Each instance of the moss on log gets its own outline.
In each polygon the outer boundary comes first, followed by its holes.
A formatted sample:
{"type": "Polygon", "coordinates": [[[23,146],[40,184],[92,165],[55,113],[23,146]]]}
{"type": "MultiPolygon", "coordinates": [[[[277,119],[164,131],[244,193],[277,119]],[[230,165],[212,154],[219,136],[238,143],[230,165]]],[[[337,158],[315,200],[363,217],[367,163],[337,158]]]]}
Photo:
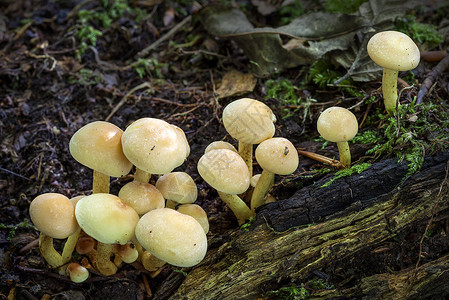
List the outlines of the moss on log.
{"type": "Polygon", "coordinates": [[[156,299],[252,299],[263,297],[270,298],[271,293],[283,286],[304,286],[312,297],[350,297],[374,299],[416,299],[434,295],[449,295],[448,279],[449,275],[449,222],[448,177],[447,172],[449,156],[447,152],[427,159],[420,172],[403,181],[406,170],[405,164],[390,160],[377,163],[361,174],[338,180],[328,187],[320,188],[329,178],[324,178],[311,186],[302,189],[289,199],[263,206],[258,212],[256,221],[250,228],[237,230],[231,233],[223,244],[213,239],[205,260],[198,266],[190,270],[185,278],[178,273],[173,273],[155,294],[156,299]],[[329,283],[326,289],[315,289],[310,283],[318,278],[329,283]]]}

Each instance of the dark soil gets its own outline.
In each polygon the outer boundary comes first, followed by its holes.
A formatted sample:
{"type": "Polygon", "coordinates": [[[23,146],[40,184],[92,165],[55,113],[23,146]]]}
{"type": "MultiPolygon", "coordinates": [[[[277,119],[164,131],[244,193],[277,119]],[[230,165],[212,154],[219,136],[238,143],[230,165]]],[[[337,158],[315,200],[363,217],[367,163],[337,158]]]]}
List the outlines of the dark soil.
{"type": "MultiPolygon", "coordinates": [[[[218,139],[236,143],[225,131],[221,121],[222,108],[240,95],[217,100],[215,92],[225,73],[230,70],[247,71],[250,62],[236,44],[228,40],[217,40],[210,36],[195,17],[175,34],[152,50],[148,56],[159,62],[160,66],[141,77],[128,65],[139,52],[162,37],[194,11],[192,6],[171,1],[149,6],[145,5],[146,1],[130,1],[133,6],[143,9],[149,17],[138,22],[133,14],[124,14],[103,31],[94,48],[89,48],[78,57],[75,31],[77,6],[81,1],[49,1],[30,0],[0,2],[0,249],[0,298],[5,299],[38,299],[46,297],[54,299],[134,299],[151,298],[150,290],[154,293],[165,279],[178,269],[167,266],[155,279],[134,265],[126,265],[114,276],[106,277],[94,273],[84,284],[74,284],[66,277],[49,268],[40,255],[36,242],[40,233],[31,226],[28,210],[31,201],[41,193],[56,192],[71,197],[91,192],[92,172],[75,161],[68,151],[69,140],[76,130],[89,122],[106,119],[113,112],[109,121],[123,129],[132,122],[143,117],[161,118],[183,129],[192,149],[187,162],[177,169],[189,173],[198,185],[199,197],[196,203],[202,206],[210,217],[209,247],[215,248],[228,238],[229,230],[238,228],[237,220],[218,198],[217,194],[197,174],[196,163],[209,143],[218,139]],[[171,42],[181,44],[191,40],[193,35],[199,39],[187,50],[171,46],[171,42]],[[147,81],[151,87],[132,90],[147,81]],[[174,8],[172,19],[164,22],[164,18],[174,8]],[[131,90],[122,106],[118,105],[131,90]]],[[[347,107],[356,105],[360,100],[335,89],[323,90],[309,82],[297,92],[302,95],[312,95],[319,102],[312,106],[308,118],[302,119],[302,108],[291,117],[282,118],[284,108],[279,99],[266,99],[265,79],[259,78],[254,90],[243,96],[264,100],[278,117],[275,135],[287,137],[296,147],[331,157],[338,157],[337,147],[329,144],[324,150],[315,127],[318,114],[325,108],[337,103],[347,107]],[[336,99],[334,103],[329,103],[329,99],[336,99]]],[[[303,157],[295,174],[277,180],[273,193],[281,201],[324,176],[319,170],[328,170],[322,164],[303,157]]],[[[380,82],[358,83],[356,88],[377,99],[374,103],[357,105],[354,112],[360,121],[366,112],[382,106],[381,97],[377,92],[380,82]]],[[[433,99],[448,99],[447,73],[435,83],[429,95],[433,99]]],[[[287,78],[296,84],[305,80],[306,66],[283,72],[274,78],[287,78]]],[[[424,62],[415,72],[415,78],[419,84],[438,62],[424,62]]],[[[354,161],[361,159],[372,144],[351,145],[354,161]]],[[[129,175],[122,178],[113,178],[110,192],[116,194],[121,186],[133,177],[129,175]]],[[[406,102],[418,93],[416,88],[404,92],[402,100],[406,102]]],[[[99,5],[93,0],[82,6],[87,9],[99,9],[99,5]]],[[[432,21],[433,11],[429,10],[422,16],[423,20],[432,21]]],[[[268,22],[270,18],[259,17],[259,23],[268,22]]],[[[393,159],[384,154],[376,160],[393,159]]],[[[445,50],[446,42],[436,47],[445,50]]]]}

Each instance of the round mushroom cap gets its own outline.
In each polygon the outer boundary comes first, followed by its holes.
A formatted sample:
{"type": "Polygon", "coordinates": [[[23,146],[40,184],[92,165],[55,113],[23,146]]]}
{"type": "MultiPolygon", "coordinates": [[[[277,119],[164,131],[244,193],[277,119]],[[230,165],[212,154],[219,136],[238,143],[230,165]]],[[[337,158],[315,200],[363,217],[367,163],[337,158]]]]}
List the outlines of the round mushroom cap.
{"type": "Polygon", "coordinates": [[[79,227],[75,217],[75,207],[71,201],[64,195],[56,193],[45,193],[34,198],[30,205],[29,210],[30,216],[33,223],[38,229],[42,233],[52,238],[61,239],[65,239],[74,233],[79,227]]]}
{"type": "Polygon", "coordinates": [[[271,109],[267,105],[260,101],[248,98],[243,98],[232,102],[224,108],[222,117],[224,126],[228,133],[234,138],[241,142],[249,144],[257,144],[273,136],[275,132],[275,128],[274,124],[276,118],[271,109]]]}
{"type": "Polygon", "coordinates": [[[107,193],[97,193],[85,197],[78,201],[75,210],[76,217],[81,228],[90,236],[102,243],[107,244],[125,244],[131,240],[134,236],[134,231],[139,218],[138,214],[133,208],[129,206],[118,197],[107,193]]]}
{"type": "Polygon", "coordinates": [[[403,33],[395,31],[383,31],[385,32],[380,32],[371,37],[367,45],[367,50],[370,57],[376,64],[384,68],[399,71],[407,71],[415,68],[420,63],[420,51],[414,42],[410,37],[403,33]]]}
{"type": "Polygon", "coordinates": [[[123,186],[120,190],[118,196],[121,199],[128,205],[134,209],[140,216],[151,210],[159,208],[163,208],[165,205],[165,199],[161,193],[154,185],[137,181],[131,181],[123,186]]]}
{"type": "Polygon", "coordinates": [[[122,140],[123,150],[127,158],[138,168],[146,172],[153,174],[165,174],[170,172],[184,162],[188,154],[189,149],[186,145],[186,140],[176,128],[170,124],[162,120],[153,118],[143,118],[134,122],[128,126],[122,136],[122,140]]]}
{"type": "Polygon", "coordinates": [[[69,149],[71,154],[75,160],[91,169],[95,170],[106,175],[116,177],[120,177],[129,173],[132,167],[131,163],[125,156],[122,149],[121,139],[123,131],[118,127],[111,123],[103,121],[95,121],[84,126],[77,131],[72,137],[69,144],[69,149]]]}
{"type": "Polygon", "coordinates": [[[259,144],[255,151],[255,155],[256,159],[259,164],[263,169],[275,174],[283,175],[287,175],[293,173],[297,169],[299,162],[298,152],[292,143],[286,138],[277,137],[266,140],[259,144]]]}
{"type": "Polygon", "coordinates": [[[330,107],[323,111],[320,115],[317,122],[317,129],[321,136],[328,141],[335,142],[342,142],[351,140],[358,132],[358,123],[356,118],[354,114],[345,108],[339,107],[330,107]]]}
{"type": "Polygon", "coordinates": [[[223,141],[215,141],[211,143],[205,148],[204,154],[212,150],[219,149],[226,149],[231,150],[235,152],[238,152],[235,147],[231,144],[227,142],[223,141]]]}
{"type": "Polygon", "coordinates": [[[209,223],[207,215],[203,208],[201,206],[191,203],[193,204],[183,204],[178,206],[177,209],[178,212],[191,216],[197,220],[199,222],[203,229],[206,234],[208,233],[209,229],[209,223]]]}
{"type": "Polygon", "coordinates": [[[186,148],[186,159],[190,154],[190,146],[188,142],[187,138],[184,131],[179,127],[175,125],[171,124],[170,124],[176,131],[181,139],[184,141],[186,148]]]}
{"type": "Polygon", "coordinates": [[[135,234],[137,239],[142,246],[144,248],[156,257],[172,265],[183,267],[191,267],[201,262],[205,256],[207,249],[207,240],[206,235],[200,223],[192,217],[168,208],[161,208],[149,212],[142,216],[136,227],[135,234]]]}
{"type": "Polygon", "coordinates": [[[256,174],[252,176],[250,180],[250,185],[253,187],[255,187],[257,184],[261,176],[261,174],[256,174]]]}
{"type": "Polygon", "coordinates": [[[162,194],[164,198],[170,200],[174,201],[178,203],[192,203],[196,201],[198,192],[197,187],[194,181],[191,176],[184,172],[174,172],[163,175],[159,178],[156,183],[156,187],[162,194]]]}
{"type": "Polygon", "coordinates": [[[231,150],[225,149],[216,149],[208,152],[203,155],[198,162],[197,168],[200,175],[204,180],[216,190],[229,194],[239,194],[244,192],[248,189],[250,182],[250,175],[247,167],[244,161],[239,154],[231,150]]]}

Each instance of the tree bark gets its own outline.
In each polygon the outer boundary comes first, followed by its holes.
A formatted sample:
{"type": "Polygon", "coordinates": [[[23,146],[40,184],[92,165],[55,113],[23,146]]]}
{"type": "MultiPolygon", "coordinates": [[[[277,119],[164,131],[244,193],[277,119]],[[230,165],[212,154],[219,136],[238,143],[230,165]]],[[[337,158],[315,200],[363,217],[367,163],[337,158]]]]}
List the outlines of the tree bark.
{"type": "Polygon", "coordinates": [[[407,163],[391,159],[376,163],[360,174],[339,179],[327,187],[320,187],[333,176],[328,176],[298,191],[290,198],[259,207],[255,222],[248,228],[235,230],[226,237],[215,237],[210,240],[208,254],[201,264],[189,270],[187,277],[174,271],[156,292],[155,299],[244,299],[269,298],[283,286],[305,287],[312,297],[326,298],[337,297],[376,299],[422,299],[428,297],[435,299],[449,295],[449,221],[448,178],[449,152],[444,152],[426,159],[420,171],[406,179],[407,163]],[[327,288],[317,288],[312,284],[319,279],[327,281],[327,288]]]}

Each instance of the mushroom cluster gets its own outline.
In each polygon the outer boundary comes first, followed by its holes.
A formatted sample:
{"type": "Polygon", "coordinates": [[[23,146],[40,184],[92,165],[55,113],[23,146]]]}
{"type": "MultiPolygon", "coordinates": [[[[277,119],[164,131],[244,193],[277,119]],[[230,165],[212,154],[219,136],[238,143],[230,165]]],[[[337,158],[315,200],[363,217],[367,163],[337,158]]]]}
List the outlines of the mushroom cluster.
{"type": "Polygon", "coordinates": [[[206,147],[204,155],[199,159],[197,167],[199,175],[212,187],[217,191],[219,196],[227,205],[235,215],[239,223],[242,224],[249,220],[255,213],[255,209],[264,203],[270,189],[274,182],[274,174],[287,175],[292,173],[297,169],[299,162],[297,151],[291,142],[284,138],[278,137],[274,138],[276,117],[267,105],[257,100],[248,98],[243,98],[232,102],[224,108],[222,117],[224,126],[230,136],[238,141],[238,151],[229,142],[217,141],[212,143],[206,147]],[[256,160],[263,171],[253,190],[250,190],[250,184],[253,174],[253,147],[258,144],[255,152],[256,160]]]}
{"type": "Polygon", "coordinates": [[[178,127],[159,119],[149,118],[142,118],[129,125],[125,131],[108,122],[98,121],[87,124],[78,130],[72,137],[69,144],[69,150],[75,160],[93,171],[92,194],[71,199],[59,193],[48,193],[37,196],[30,204],[30,218],[40,232],[39,247],[43,257],[51,267],[63,269],[73,282],[82,282],[88,278],[90,270],[106,275],[115,274],[122,263],[141,263],[147,271],[159,272],[165,263],[182,267],[190,267],[200,263],[206,254],[209,225],[206,212],[198,205],[194,204],[197,197],[197,188],[192,178],[186,173],[172,171],[184,163],[191,151],[184,132],[178,127]],[[110,194],[110,177],[121,177],[130,173],[135,165],[134,179],[122,186],[117,195],[110,194]],[[61,253],[56,250],[53,244],[53,239],[67,239],[61,253]],[[81,258],[75,261],[73,254],[75,250],[81,258]],[[151,181],[153,173],[159,176],[151,181]]]}

